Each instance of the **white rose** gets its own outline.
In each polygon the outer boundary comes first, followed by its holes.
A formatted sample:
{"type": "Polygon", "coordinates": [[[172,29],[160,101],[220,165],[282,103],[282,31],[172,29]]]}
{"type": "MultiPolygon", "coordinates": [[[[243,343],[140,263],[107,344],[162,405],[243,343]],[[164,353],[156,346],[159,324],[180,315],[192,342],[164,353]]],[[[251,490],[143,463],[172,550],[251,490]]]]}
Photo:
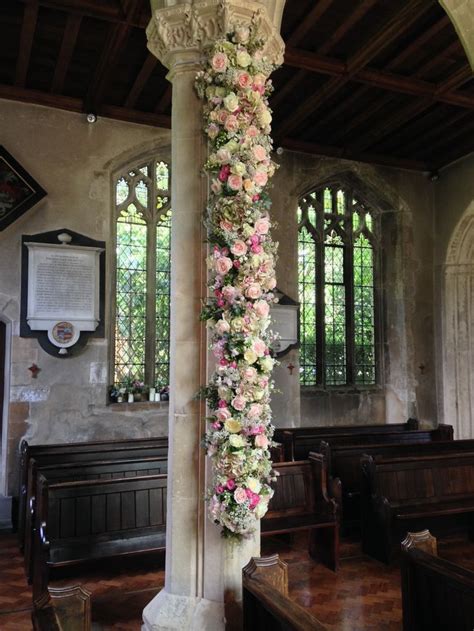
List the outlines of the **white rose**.
{"type": "Polygon", "coordinates": [[[235,93],[231,92],[224,99],[224,104],[227,110],[231,112],[235,112],[238,108],[239,107],[239,103],[237,95],[235,93]]]}
{"type": "Polygon", "coordinates": [[[244,50],[242,50],[237,52],[236,58],[237,64],[241,67],[245,68],[249,66],[252,60],[251,59],[250,55],[244,50]]]}

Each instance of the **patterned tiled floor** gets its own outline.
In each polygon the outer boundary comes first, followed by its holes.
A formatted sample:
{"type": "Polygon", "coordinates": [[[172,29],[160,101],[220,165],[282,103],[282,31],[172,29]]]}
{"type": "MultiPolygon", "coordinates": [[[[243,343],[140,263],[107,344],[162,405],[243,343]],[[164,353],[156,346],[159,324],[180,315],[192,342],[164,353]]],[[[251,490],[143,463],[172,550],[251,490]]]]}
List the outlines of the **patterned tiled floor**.
{"type": "MultiPolygon", "coordinates": [[[[399,571],[397,567],[390,568],[361,554],[359,543],[346,541],[341,545],[341,567],[337,574],[313,562],[307,555],[305,535],[298,535],[289,544],[280,540],[264,539],[262,547],[262,555],[278,552],[289,565],[290,597],[306,608],[332,631],[400,631],[402,619],[399,571]]],[[[134,563],[106,564],[96,571],[84,570],[72,577],[54,581],[55,586],[80,583],[92,592],[94,631],[140,631],[142,609],[164,585],[163,560],[134,561],[134,563]]],[[[0,631],[31,631],[31,591],[24,578],[22,558],[18,551],[15,535],[0,535],[0,631]]],[[[440,547],[440,555],[474,570],[474,544],[462,541],[453,541],[440,547]]]]}

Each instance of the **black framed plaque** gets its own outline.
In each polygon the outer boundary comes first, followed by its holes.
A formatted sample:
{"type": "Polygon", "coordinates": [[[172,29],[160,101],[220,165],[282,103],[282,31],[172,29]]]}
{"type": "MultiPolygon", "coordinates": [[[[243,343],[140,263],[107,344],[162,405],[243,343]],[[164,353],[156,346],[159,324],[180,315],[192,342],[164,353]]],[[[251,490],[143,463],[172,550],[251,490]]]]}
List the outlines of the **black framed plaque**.
{"type": "Polygon", "coordinates": [[[26,171],[3,146],[0,146],[0,231],[3,230],[33,206],[47,194],[45,190],[26,171]]]}
{"type": "Polygon", "coordinates": [[[85,345],[89,337],[104,337],[105,259],[105,242],[93,240],[85,236],[66,229],[34,235],[22,235],[22,289],[20,335],[24,337],[37,337],[42,348],[51,355],[62,358],[70,357],[78,353],[85,345]]]}

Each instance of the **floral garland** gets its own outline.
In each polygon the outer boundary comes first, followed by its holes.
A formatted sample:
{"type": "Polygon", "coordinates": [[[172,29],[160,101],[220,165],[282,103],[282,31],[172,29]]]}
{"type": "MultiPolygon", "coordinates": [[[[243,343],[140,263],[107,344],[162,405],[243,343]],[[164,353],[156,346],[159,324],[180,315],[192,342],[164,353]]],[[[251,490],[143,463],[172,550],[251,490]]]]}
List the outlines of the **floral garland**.
{"type": "Polygon", "coordinates": [[[274,68],[262,54],[263,43],[255,39],[250,28],[240,27],[209,49],[204,68],[196,77],[197,93],[204,102],[205,132],[209,140],[210,152],[205,168],[211,179],[211,189],[206,221],[212,255],[208,259],[210,296],[200,316],[211,330],[212,349],[217,362],[215,370],[204,392],[210,412],[204,444],[213,464],[213,481],[208,493],[209,513],[214,522],[222,526],[222,536],[241,538],[251,536],[258,521],[265,513],[273,493],[270,483],[274,480],[270,456],[274,428],[271,423],[270,394],[273,387],[271,372],[275,362],[269,350],[275,336],[268,330],[270,304],[274,301],[276,244],[270,237],[269,198],[265,190],[269,178],[275,173],[276,164],[271,160],[272,142],[270,135],[271,112],[267,101],[273,87],[268,77],[274,68]]]}

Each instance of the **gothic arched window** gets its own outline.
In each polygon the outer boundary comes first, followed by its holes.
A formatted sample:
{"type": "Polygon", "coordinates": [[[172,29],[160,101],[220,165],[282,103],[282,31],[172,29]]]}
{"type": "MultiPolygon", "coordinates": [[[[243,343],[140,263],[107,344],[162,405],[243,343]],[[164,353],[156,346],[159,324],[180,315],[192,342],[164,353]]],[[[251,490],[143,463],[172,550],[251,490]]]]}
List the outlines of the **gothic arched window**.
{"type": "Polygon", "coordinates": [[[336,182],[313,191],[300,200],[298,210],[298,275],[300,311],[300,383],[304,386],[364,386],[376,384],[378,380],[376,314],[377,307],[376,288],[378,232],[377,215],[356,192],[336,182]]]}
{"type": "Polygon", "coordinates": [[[170,166],[161,160],[150,160],[120,172],[115,179],[116,265],[114,362],[114,379],[116,384],[123,384],[130,380],[142,381],[148,385],[161,387],[168,385],[169,367],[170,255],[171,220],[170,193],[170,166]]]}

